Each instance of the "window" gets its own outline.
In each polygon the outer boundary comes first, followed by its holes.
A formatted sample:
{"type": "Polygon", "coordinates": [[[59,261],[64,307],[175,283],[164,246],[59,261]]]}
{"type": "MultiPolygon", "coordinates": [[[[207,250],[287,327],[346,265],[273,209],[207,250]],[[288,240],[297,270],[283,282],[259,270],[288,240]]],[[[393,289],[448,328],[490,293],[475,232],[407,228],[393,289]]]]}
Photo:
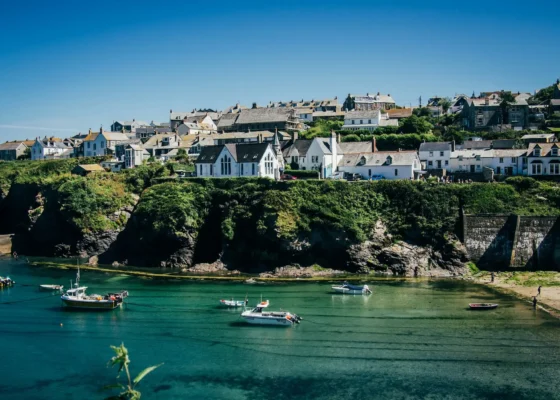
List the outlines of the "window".
{"type": "Polygon", "coordinates": [[[351,123],[354,124],[355,124],[355,121],[353,119],[351,123]]]}
{"type": "Polygon", "coordinates": [[[210,175],[213,176],[213,164],[210,164],[210,175]]]}
{"type": "Polygon", "coordinates": [[[268,154],[265,158],[265,174],[267,175],[271,175],[274,173],[273,162],[273,158],[271,154],[268,154]]]}
{"type": "Polygon", "coordinates": [[[532,174],[535,175],[540,175],[542,172],[542,165],[540,164],[532,164],[532,174]]]}
{"type": "Polygon", "coordinates": [[[96,147],[96,143],[94,143],[93,145],[93,149],[95,152],[97,145],[96,147]]]}
{"type": "Polygon", "coordinates": [[[558,149],[556,148],[552,148],[551,153],[552,156],[558,156],[558,149]]]}
{"type": "Polygon", "coordinates": [[[541,153],[540,148],[535,148],[534,150],[534,154],[536,157],[540,157],[541,153]]]}
{"type": "Polygon", "coordinates": [[[398,176],[398,169],[396,169],[394,170],[395,176],[398,176]]]}
{"type": "Polygon", "coordinates": [[[498,175],[501,174],[501,168],[499,167],[497,167],[496,172],[498,175]]]}
{"type": "Polygon", "coordinates": [[[549,165],[550,173],[552,175],[559,175],[560,173],[560,164],[556,163],[554,163],[549,165]]]}
{"type": "Polygon", "coordinates": [[[444,152],[442,151],[440,151],[440,156],[443,157],[444,156],[444,152]]]}
{"type": "Polygon", "coordinates": [[[430,151],[429,154],[430,157],[433,157],[433,151],[430,151]]]}
{"type": "Polygon", "coordinates": [[[312,163],[318,163],[319,161],[319,156],[312,156],[312,163]]]}
{"type": "Polygon", "coordinates": [[[252,175],[255,175],[255,165],[256,164],[252,163],[252,175]]]}
{"type": "Polygon", "coordinates": [[[499,159],[499,163],[502,163],[500,164],[504,163],[504,158],[500,157],[499,159]]]}
{"type": "Polygon", "coordinates": [[[221,160],[221,175],[231,175],[231,159],[229,156],[225,155],[224,156],[221,160]]]}
{"type": "Polygon", "coordinates": [[[297,163],[298,162],[297,157],[298,156],[292,156],[291,158],[291,162],[293,163],[297,163]]]}
{"type": "Polygon", "coordinates": [[[480,165],[476,165],[476,169],[479,170],[481,169],[481,166],[480,165]]]}
{"type": "Polygon", "coordinates": [[[515,163],[513,164],[517,163],[517,157],[512,157],[511,159],[511,163],[515,163]]]}
{"type": "Polygon", "coordinates": [[[244,165],[242,162],[240,165],[240,174],[243,175],[244,173],[244,165]]]}
{"type": "Polygon", "coordinates": [[[104,143],[102,140],[100,143],[100,148],[103,149],[104,147],[104,143]]]}
{"type": "Polygon", "coordinates": [[[203,167],[201,163],[200,168],[200,176],[202,176],[203,172],[203,167]]]}
{"type": "Polygon", "coordinates": [[[90,144],[92,143],[88,142],[87,143],[87,148],[89,149],[90,148],[90,144]]]}
{"type": "Polygon", "coordinates": [[[445,160],[445,164],[447,167],[449,163],[448,160],[445,160]]]}
{"type": "Polygon", "coordinates": [[[360,124],[363,124],[363,120],[360,120],[360,124]]]}
{"type": "Polygon", "coordinates": [[[433,165],[433,161],[428,161],[428,166],[432,166],[433,165]]]}
{"type": "Polygon", "coordinates": [[[372,176],[372,172],[371,169],[368,169],[368,176],[371,177],[372,176]]]}
{"type": "Polygon", "coordinates": [[[371,124],[372,123],[370,118],[368,121],[368,124],[371,124]]]}

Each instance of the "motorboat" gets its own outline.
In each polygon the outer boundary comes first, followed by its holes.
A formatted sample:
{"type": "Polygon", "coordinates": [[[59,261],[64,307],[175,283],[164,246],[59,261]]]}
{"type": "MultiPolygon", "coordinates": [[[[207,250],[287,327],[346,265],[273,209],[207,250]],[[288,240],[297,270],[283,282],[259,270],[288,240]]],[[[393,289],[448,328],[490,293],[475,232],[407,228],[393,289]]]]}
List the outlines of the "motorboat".
{"type": "Polygon", "coordinates": [[[494,303],[470,303],[469,306],[471,310],[483,310],[494,309],[498,307],[498,304],[494,303]]]}
{"type": "Polygon", "coordinates": [[[9,277],[1,277],[0,275],[0,287],[10,287],[14,285],[16,283],[9,277]]]}
{"type": "Polygon", "coordinates": [[[63,289],[63,285],[58,285],[42,284],[44,285],[40,285],[40,290],[47,291],[62,291],[63,289]]]}
{"type": "Polygon", "coordinates": [[[95,294],[91,295],[86,294],[87,287],[83,286],[79,287],[80,276],[79,265],[75,284],[70,282],[71,289],[67,290],[61,297],[63,305],[69,308],[99,310],[111,310],[120,307],[125,299],[128,295],[128,291],[123,291],[116,293],[111,293],[104,295],[95,294]]]}
{"type": "Polygon", "coordinates": [[[234,300],[233,298],[229,300],[225,300],[223,299],[219,300],[220,304],[220,305],[230,307],[243,307],[247,305],[248,304],[248,300],[234,300]]]}
{"type": "Polygon", "coordinates": [[[368,285],[359,286],[350,284],[344,281],[342,285],[338,285],[332,286],[332,290],[336,292],[336,293],[351,294],[371,294],[372,292],[368,285]]]}
{"type": "Polygon", "coordinates": [[[256,305],[256,307],[251,310],[245,311],[240,315],[250,324],[284,326],[292,326],[299,323],[303,319],[295,314],[285,311],[266,311],[266,309],[269,305],[269,301],[265,300],[256,305]]]}

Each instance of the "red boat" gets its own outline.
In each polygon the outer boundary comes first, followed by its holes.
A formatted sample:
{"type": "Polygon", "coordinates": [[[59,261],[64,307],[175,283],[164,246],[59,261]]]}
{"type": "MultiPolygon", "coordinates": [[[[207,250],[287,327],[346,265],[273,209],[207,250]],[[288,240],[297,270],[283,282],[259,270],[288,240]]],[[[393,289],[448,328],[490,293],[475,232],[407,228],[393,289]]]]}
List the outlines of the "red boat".
{"type": "Polygon", "coordinates": [[[498,304],[492,303],[470,303],[469,305],[470,309],[477,310],[495,309],[496,308],[498,307],[498,304]]]}

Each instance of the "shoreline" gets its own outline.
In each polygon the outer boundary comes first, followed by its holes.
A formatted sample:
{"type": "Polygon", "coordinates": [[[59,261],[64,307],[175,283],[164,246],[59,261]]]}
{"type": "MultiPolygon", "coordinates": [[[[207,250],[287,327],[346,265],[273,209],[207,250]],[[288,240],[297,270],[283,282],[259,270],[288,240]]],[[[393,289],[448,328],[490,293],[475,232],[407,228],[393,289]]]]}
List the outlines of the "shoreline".
{"type": "Polygon", "coordinates": [[[537,307],[554,317],[560,319],[560,273],[549,271],[519,272],[503,272],[495,273],[495,280],[491,283],[491,273],[485,271],[469,276],[463,278],[474,283],[479,284],[503,294],[512,295],[518,299],[532,304],[533,296],[537,297],[537,307]],[[541,286],[541,294],[538,296],[538,287],[541,286]]]}

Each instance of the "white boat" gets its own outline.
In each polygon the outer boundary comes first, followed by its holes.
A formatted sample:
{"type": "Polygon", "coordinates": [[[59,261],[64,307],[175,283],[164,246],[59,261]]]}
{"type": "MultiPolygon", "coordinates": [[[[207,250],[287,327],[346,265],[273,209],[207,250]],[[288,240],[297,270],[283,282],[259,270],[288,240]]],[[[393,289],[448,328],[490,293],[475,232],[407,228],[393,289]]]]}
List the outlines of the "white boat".
{"type": "Polygon", "coordinates": [[[355,285],[352,285],[347,282],[343,282],[343,284],[342,285],[338,285],[332,286],[332,290],[338,293],[349,294],[371,294],[372,292],[368,286],[368,285],[359,286],[355,285]]]}
{"type": "Polygon", "coordinates": [[[64,305],[70,308],[100,310],[111,310],[120,307],[125,299],[128,295],[128,291],[123,291],[116,293],[110,293],[106,295],[99,295],[95,294],[91,295],[86,294],[87,287],[80,287],[79,285],[80,275],[79,266],[78,269],[75,286],[70,282],[71,289],[68,290],[60,297],[64,305]]]}
{"type": "Polygon", "coordinates": [[[40,290],[51,291],[62,291],[63,289],[63,285],[55,285],[43,284],[45,285],[40,285],[40,290]]]}
{"type": "Polygon", "coordinates": [[[248,300],[233,300],[235,299],[227,300],[222,299],[218,301],[220,302],[220,306],[221,305],[229,307],[243,307],[247,305],[248,304],[248,300]]]}
{"type": "Polygon", "coordinates": [[[299,322],[303,319],[295,314],[292,314],[286,311],[276,311],[272,312],[263,310],[267,308],[269,304],[268,300],[261,302],[252,310],[244,311],[241,315],[249,324],[287,326],[291,326],[299,322]]]}

